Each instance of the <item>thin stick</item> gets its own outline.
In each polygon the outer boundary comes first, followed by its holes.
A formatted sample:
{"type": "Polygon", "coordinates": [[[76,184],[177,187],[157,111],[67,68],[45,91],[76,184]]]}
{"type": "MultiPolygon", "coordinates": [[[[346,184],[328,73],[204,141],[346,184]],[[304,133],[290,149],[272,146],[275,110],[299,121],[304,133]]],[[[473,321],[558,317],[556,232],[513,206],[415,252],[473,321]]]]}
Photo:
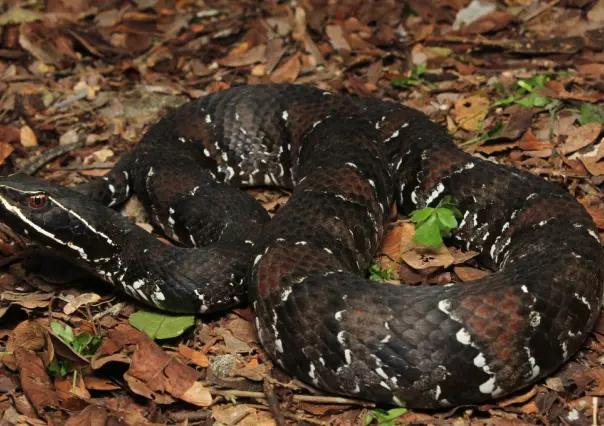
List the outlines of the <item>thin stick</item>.
{"type": "Polygon", "coordinates": [[[560,1],[561,0],[553,0],[553,1],[543,6],[532,13],[523,18],[523,22],[525,23],[540,15],[549,9],[557,5],[560,1]]]}
{"type": "MultiPolygon", "coordinates": [[[[341,397],[337,397],[317,395],[293,395],[293,400],[297,402],[311,402],[331,404],[354,405],[359,405],[369,407],[373,407],[376,405],[366,401],[341,397]]],[[[217,395],[229,397],[243,397],[250,398],[267,399],[265,393],[261,392],[237,390],[219,390],[211,387],[207,388],[210,393],[217,395]]]]}

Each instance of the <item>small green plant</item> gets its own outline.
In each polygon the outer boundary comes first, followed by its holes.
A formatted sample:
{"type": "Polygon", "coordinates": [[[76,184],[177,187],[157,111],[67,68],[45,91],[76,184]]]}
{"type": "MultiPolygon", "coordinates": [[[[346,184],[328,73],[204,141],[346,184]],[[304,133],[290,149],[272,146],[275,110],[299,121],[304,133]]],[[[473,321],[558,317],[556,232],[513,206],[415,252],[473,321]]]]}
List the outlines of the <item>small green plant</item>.
{"type": "Polygon", "coordinates": [[[585,102],[581,104],[580,110],[580,114],[578,120],[581,125],[585,125],[591,123],[604,124],[604,109],[595,105],[590,103],[585,102]]]}
{"type": "Polygon", "coordinates": [[[414,67],[411,71],[410,76],[405,78],[397,78],[390,80],[391,84],[396,87],[401,87],[417,85],[425,84],[431,87],[435,87],[435,85],[421,77],[426,71],[426,63],[414,67]]]}
{"type": "Polygon", "coordinates": [[[381,282],[387,280],[393,280],[394,278],[393,272],[392,268],[383,269],[379,263],[375,263],[369,268],[370,278],[371,280],[381,282]]]}
{"type": "Polygon", "coordinates": [[[435,208],[429,207],[411,212],[410,219],[415,225],[415,235],[412,241],[419,244],[437,248],[443,244],[443,237],[449,237],[451,230],[455,229],[458,225],[457,218],[463,217],[450,196],[445,196],[438,204],[435,208]]]}
{"type": "Polygon", "coordinates": [[[537,107],[542,107],[550,109],[548,106],[556,101],[549,98],[538,93],[538,89],[544,88],[546,83],[558,76],[570,75],[568,73],[561,72],[557,73],[550,73],[537,75],[526,79],[519,79],[512,87],[510,93],[505,89],[503,85],[495,82],[494,87],[504,96],[492,105],[491,108],[501,106],[512,104],[519,104],[528,108],[537,107]]]}
{"type": "MultiPolygon", "coordinates": [[[[72,348],[74,352],[85,358],[91,358],[101,344],[101,337],[92,335],[88,333],[82,333],[75,335],[72,328],[67,324],[64,326],[57,322],[52,322],[50,325],[53,332],[57,336],[72,348]]],[[[55,356],[48,367],[48,372],[52,375],[58,377],[65,377],[72,369],[72,363],[67,359],[60,358],[55,356]]],[[[75,381],[76,373],[74,370],[74,383],[75,381]]]]}
{"type": "Polygon", "coordinates": [[[384,426],[396,426],[395,420],[409,411],[405,408],[394,408],[389,410],[377,409],[370,412],[366,419],[365,426],[369,425],[375,420],[377,425],[384,426]]]}

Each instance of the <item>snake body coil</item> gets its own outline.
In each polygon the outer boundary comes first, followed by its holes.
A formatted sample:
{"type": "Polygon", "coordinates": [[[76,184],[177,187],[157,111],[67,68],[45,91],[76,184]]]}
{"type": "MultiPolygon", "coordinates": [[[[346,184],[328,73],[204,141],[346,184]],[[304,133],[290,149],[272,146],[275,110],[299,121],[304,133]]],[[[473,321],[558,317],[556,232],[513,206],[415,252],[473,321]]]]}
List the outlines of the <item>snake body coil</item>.
{"type": "Polygon", "coordinates": [[[342,97],[304,86],[286,85],[242,86],[200,98],[167,115],[147,132],[130,154],[126,155],[106,177],[72,190],[20,175],[0,179],[1,219],[36,242],[53,248],[142,301],[166,310],[180,312],[209,312],[228,308],[245,299],[247,285],[254,310],[254,321],[260,341],[272,358],[288,372],[327,391],[388,403],[418,407],[437,407],[481,402],[513,391],[553,372],[579,348],[596,319],[603,298],[604,262],[597,230],[589,215],[564,188],[527,173],[474,158],[456,148],[444,130],[418,111],[389,102],[342,97]],[[381,242],[394,200],[405,211],[436,205],[443,196],[451,195],[465,216],[454,236],[497,268],[496,273],[468,284],[416,287],[381,284],[361,278],[381,242]],[[153,222],[182,245],[201,247],[195,249],[165,246],[100,203],[110,206],[124,201],[134,191],[149,211],[153,222]],[[296,187],[291,198],[271,221],[256,201],[234,187],[253,185],[296,187]]]}

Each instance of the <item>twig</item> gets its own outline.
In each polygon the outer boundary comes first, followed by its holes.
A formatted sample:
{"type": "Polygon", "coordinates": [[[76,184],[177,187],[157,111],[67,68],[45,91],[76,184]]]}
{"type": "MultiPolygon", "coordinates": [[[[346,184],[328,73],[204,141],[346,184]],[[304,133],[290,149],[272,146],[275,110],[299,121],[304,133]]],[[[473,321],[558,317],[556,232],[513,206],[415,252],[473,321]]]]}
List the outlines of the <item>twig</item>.
{"type": "MultiPolygon", "coordinates": [[[[330,423],[314,419],[308,416],[304,416],[291,413],[284,413],[284,416],[287,418],[308,423],[310,423],[322,426],[329,426],[330,423]]],[[[246,404],[248,407],[266,411],[269,408],[265,406],[257,404],[246,404]]]]}
{"type": "Polygon", "coordinates": [[[120,302],[114,305],[103,311],[96,314],[92,317],[92,322],[97,321],[104,317],[108,315],[116,315],[120,312],[124,305],[125,304],[120,302]]]}
{"type": "Polygon", "coordinates": [[[90,166],[68,167],[49,167],[44,170],[48,171],[77,171],[100,170],[111,169],[115,166],[113,165],[99,165],[95,166],[90,166]]]}
{"type": "Polygon", "coordinates": [[[273,384],[268,382],[269,381],[264,381],[264,390],[270,411],[272,414],[274,419],[278,426],[285,426],[286,424],[284,413],[281,409],[278,397],[275,393],[273,384]]]}
{"type": "Polygon", "coordinates": [[[523,22],[525,23],[540,15],[552,7],[556,6],[560,1],[561,0],[553,0],[553,1],[543,6],[532,13],[523,18],[523,22]]]}
{"type": "MultiPolygon", "coordinates": [[[[311,402],[331,404],[354,405],[358,405],[366,407],[375,407],[375,404],[367,401],[352,399],[341,397],[337,397],[317,395],[293,395],[292,400],[298,402],[311,402]]],[[[263,399],[267,399],[264,392],[245,391],[237,390],[221,390],[210,387],[206,389],[211,393],[217,395],[229,397],[241,397],[263,399]]]]}
{"type": "Polygon", "coordinates": [[[191,412],[183,411],[168,414],[170,419],[176,422],[181,422],[186,420],[189,421],[197,421],[206,420],[211,417],[211,411],[207,409],[201,410],[191,412]]]}

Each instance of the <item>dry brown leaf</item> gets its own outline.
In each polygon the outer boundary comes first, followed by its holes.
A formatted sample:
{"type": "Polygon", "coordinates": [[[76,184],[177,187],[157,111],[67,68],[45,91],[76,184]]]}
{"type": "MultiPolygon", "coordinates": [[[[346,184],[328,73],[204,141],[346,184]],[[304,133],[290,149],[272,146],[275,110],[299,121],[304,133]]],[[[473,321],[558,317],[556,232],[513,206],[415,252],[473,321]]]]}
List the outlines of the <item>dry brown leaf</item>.
{"type": "Polygon", "coordinates": [[[454,260],[447,248],[448,247],[443,246],[436,248],[430,248],[421,246],[417,246],[410,250],[405,252],[401,257],[408,265],[417,270],[438,267],[447,267],[453,264],[454,260]]]}
{"type": "Polygon", "coordinates": [[[248,364],[242,368],[238,369],[234,372],[236,376],[241,376],[253,381],[262,381],[267,373],[269,369],[266,364],[260,364],[256,358],[252,358],[248,364]]]}
{"type": "Polygon", "coordinates": [[[98,302],[101,298],[98,294],[92,293],[83,293],[75,298],[69,302],[64,306],[63,311],[66,315],[70,315],[83,306],[94,303],[98,302]]]}
{"type": "Polygon", "coordinates": [[[270,75],[270,80],[274,83],[294,83],[300,73],[301,67],[299,58],[300,54],[298,53],[293,56],[273,72],[270,75]]]}
{"type": "Polygon", "coordinates": [[[593,143],[602,131],[602,125],[598,123],[590,123],[571,130],[567,137],[566,141],[561,145],[556,148],[564,154],[572,153],[593,143]]]}
{"type": "Polygon", "coordinates": [[[345,50],[350,51],[351,47],[346,38],[343,30],[340,25],[335,24],[333,25],[326,25],[325,32],[333,48],[337,51],[341,50],[345,50]]]}
{"type": "Polygon", "coordinates": [[[591,216],[594,221],[599,229],[604,229],[604,205],[594,206],[587,205],[584,203],[582,203],[584,207],[591,216]]]}
{"type": "Polygon", "coordinates": [[[265,57],[266,45],[258,45],[242,53],[235,52],[227,56],[216,61],[220,65],[228,67],[238,67],[247,65],[251,65],[256,63],[264,61],[265,57]]]}
{"type": "Polygon", "coordinates": [[[297,408],[316,415],[324,415],[328,413],[336,413],[347,410],[351,407],[350,405],[328,404],[320,404],[314,403],[300,402],[296,404],[297,408]]]}
{"type": "Polygon", "coordinates": [[[474,132],[478,131],[481,127],[480,122],[486,117],[490,103],[488,98],[478,95],[474,95],[457,101],[454,108],[456,120],[460,127],[466,130],[474,132]]]}
{"type": "Polygon", "coordinates": [[[209,367],[209,360],[206,354],[188,347],[182,344],[178,345],[178,352],[185,357],[191,360],[195,364],[201,367],[209,367]]]}
{"type": "Polygon", "coordinates": [[[86,388],[91,390],[108,391],[120,389],[121,387],[117,385],[108,379],[91,375],[83,375],[83,377],[86,388]]]}
{"type": "Polygon", "coordinates": [[[44,417],[45,411],[58,409],[59,403],[57,396],[42,360],[33,352],[21,346],[15,348],[13,352],[19,372],[22,388],[40,416],[44,417]]]}
{"type": "Polygon", "coordinates": [[[10,142],[18,142],[20,139],[20,128],[6,125],[0,125],[0,141],[12,143],[10,142]]]}
{"type": "Polygon", "coordinates": [[[11,155],[14,150],[14,149],[10,143],[2,141],[0,141],[0,164],[3,164],[7,158],[11,155]]]}
{"type": "Polygon", "coordinates": [[[59,377],[54,379],[54,385],[57,392],[57,396],[63,401],[73,398],[74,395],[80,398],[88,399],[92,397],[91,396],[87,389],[84,381],[79,373],[76,378],[76,385],[74,390],[72,374],[66,377],[59,377]]]}
{"type": "Polygon", "coordinates": [[[255,411],[254,409],[244,404],[238,404],[236,405],[216,405],[212,407],[212,416],[218,423],[228,425],[234,425],[239,424],[239,422],[247,416],[255,411]]]}
{"type": "Polygon", "coordinates": [[[37,138],[35,134],[31,128],[29,126],[25,125],[20,130],[20,141],[23,147],[31,147],[38,146],[38,143],[37,138]]]}
{"type": "Polygon", "coordinates": [[[213,399],[211,394],[200,382],[196,382],[180,396],[180,399],[187,402],[197,406],[206,407],[211,406],[213,399]]]}
{"type": "Polygon", "coordinates": [[[403,252],[407,249],[411,243],[415,232],[415,228],[414,224],[408,221],[398,221],[390,226],[381,243],[379,253],[383,254],[395,261],[399,261],[403,252]]]}
{"type": "Polygon", "coordinates": [[[481,270],[480,269],[468,266],[455,266],[454,269],[455,274],[464,282],[466,282],[482,278],[491,274],[489,271],[481,270]]]}

